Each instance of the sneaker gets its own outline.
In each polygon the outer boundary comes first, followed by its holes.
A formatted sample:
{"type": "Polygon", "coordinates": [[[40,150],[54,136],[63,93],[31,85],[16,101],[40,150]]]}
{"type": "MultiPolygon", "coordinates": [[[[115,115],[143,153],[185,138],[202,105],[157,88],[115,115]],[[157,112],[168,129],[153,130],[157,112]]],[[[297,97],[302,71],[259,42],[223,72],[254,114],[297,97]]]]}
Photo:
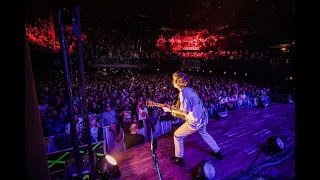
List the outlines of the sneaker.
{"type": "Polygon", "coordinates": [[[219,160],[222,160],[223,156],[221,152],[221,150],[220,150],[216,153],[213,151],[210,152],[210,155],[217,157],[219,160]]]}
{"type": "Polygon", "coordinates": [[[180,158],[173,156],[170,157],[171,162],[180,166],[181,167],[185,167],[185,162],[183,158],[180,158]]]}

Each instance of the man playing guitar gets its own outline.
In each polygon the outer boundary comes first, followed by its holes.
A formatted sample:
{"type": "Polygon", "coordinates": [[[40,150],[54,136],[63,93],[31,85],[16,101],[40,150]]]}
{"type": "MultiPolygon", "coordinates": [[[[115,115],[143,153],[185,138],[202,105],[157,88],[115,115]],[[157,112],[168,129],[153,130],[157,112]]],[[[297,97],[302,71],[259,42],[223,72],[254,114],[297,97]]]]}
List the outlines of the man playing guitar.
{"type": "Polygon", "coordinates": [[[216,142],[206,130],[206,126],[208,123],[208,114],[206,108],[204,107],[200,98],[198,95],[192,88],[188,87],[189,83],[189,78],[187,74],[180,72],[175,72],[173,75],[173,86],[179,90],[179,98],[178,103],[175,107],[180,106],[177,108],[166,106],[161,106],[165,112],[171,112],[175,116],[180,118],[182,117],[186,122],[177,129],[174,133],[174,137],[175,155],[170,158],[172,162],[182,167],[186,166],[185,165],[184,156],[184,152],[183,139],[189,135],[195,132],[199,132],[204,141],[209,145],[212,150],[210,154],[217,157],[217,158],[222,159],[222,155],[221,151],[216,142]]]}

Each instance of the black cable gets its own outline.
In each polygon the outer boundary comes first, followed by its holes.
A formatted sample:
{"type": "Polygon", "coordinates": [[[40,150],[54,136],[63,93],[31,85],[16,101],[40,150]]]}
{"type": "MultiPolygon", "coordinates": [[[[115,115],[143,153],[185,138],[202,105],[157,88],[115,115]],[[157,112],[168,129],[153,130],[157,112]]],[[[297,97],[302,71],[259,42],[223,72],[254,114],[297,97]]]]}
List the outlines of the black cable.
{"type": "MultiPolygon", "coordinates": [[[[74,23],[75,19],[75,18],[73,14],[67,9],[64,8],[60,10],[59,13],[59,14],[63,11],[69,12],[67,13],[70,14],[72,16],[72,20],[74,23]]],[[[61,23],[60,15],[58,19],[59,26],[63,25],[61,23]]]]}
{"type": "Polygon", "coordinates": [[[246,170],[249,172],[244,172],[240,177],[234,178],[237,180],[245,180],[249,178],[250,177],[256,173],[254,172],[256,172],[264,167],[269,166],[275,165],[281,163],[281,162],[295,154],[295,148],[290,151],[289,151],[287,155],[282,157],[277,160],[273,161],[268,161],[264,162],[260,165],[254,168],[246,170]]]}
{"type": "Polygon", "coordinates": [[[263,148],[265,147],[260,148],[260,149],[257,153],[255,157],[252,161],[248,168],[245,170],[241,170],[242,173],[250,169],[253,165],[258,159],[261,153],[262,151],[263,153],[263,148]]]}

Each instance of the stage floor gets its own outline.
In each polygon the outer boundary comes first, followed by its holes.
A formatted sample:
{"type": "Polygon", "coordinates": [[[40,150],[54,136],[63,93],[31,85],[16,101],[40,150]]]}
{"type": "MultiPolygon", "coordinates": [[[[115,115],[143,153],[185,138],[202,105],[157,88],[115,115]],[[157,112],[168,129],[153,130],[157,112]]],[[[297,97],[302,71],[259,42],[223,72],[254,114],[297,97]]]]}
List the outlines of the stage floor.
{"type": "MultiPolygon", "coordinates": [[[[221,148],[224,156],[224,160],[218,160],[208,154],[210,150],[198,133],[195,133],[185,139],[184,143],[185,149],[185,153],[186,167],[182,168],[171,163],[169,159],[174,153],[173,137],[169,135],[165,135],[159,138],[157,153],[160,169],[163,179],[168,180],[187,180],[192,179],[191,168],[195,167],[201,160],[211,160],[215,165],[217,172],[217,179],[226,180],[233,179],[241,174],[241,170],[246,170],[255,158],[261,146],[267,142],[268,137],[275,135],[280,137],[285,145],[285,149],[279,156],[295,148],[295,117],[294,113],[295,109],[294,104],[288,104],[272,103],[268,109],[257,108],[243,109],[229,112],[229,116],[224,120],[219,121],[212,119],[207,126],[207,130],[217,142],[221,148]]],[[[130,179],[153,180],[157,180],[158,176],[151,156],[150,143],[147,143],[113,156],[118,162],[122,174],[121,179],[124,180],[130,179]]],[[[262,168],[258,173],[264,176],[277,178],[286,180],[295,178],[295,159],[294,155],[279,164],[262,168]]],[[[277,158],[261,153],[259,157],[255,162],[254,167],[266,161],[271,161],[277,158]]]]}
{"type": "MultiPolygon", "coordinates": [[[[164,180],[187,180],[192,179],[191,168],[195,167],[201,160],[211,160],[215,165],[217,172],[217,179],[226,180],[233,179],[241,174],[240,170],[246,170],[255,158],[262,145],[266,143],[268,137],[274,135],[279,136],[285,145],[285,151],[278,156],[281,156],[287,152],[295,148],[295,125],[294,104],[288,104],[272,103],[270,107],[266,110],[258,108],[243,109],[229,112],[229,116],[226,119],[219,121],[212,119],[207,126],[207,130],[217,142],[222,149],[224,156],[224,160],[218,160],[208,154],[210,150],[198,133],[193,134],[187,137],[184,142],[185,148],[185,153],[186,167],[182,168],[171,163],[169,159],[174,152],[173,137],[167,134],[159,138],[158,145],[157,154],[161,173],[164,180]]],[[[118,162],[122,174],[121,180],[128,180],[133,178],[137,180],[157,180],[158,176],[151,155],[150,142],[117,154],[113,155],[118,162]]],[[[292,179],[295,175],[295,161],[294,156],[276,165],[265,167],[256,173],[269,177],[274,177],[285,180],[292,179]]],[[[48,164],[51,174],[52,179],[63,179],[63,169],[65,160],[72,157],[72,151],[67,151],[48,155],[48,164]]],[[[261,153],[259,157],[253,166],[254,167],[266,161],[274,160],[275,158],[261,153]]],[[[103,150],[102,143],[96,143],[93,148],[98,157],[103,156],[103,150]]]]}

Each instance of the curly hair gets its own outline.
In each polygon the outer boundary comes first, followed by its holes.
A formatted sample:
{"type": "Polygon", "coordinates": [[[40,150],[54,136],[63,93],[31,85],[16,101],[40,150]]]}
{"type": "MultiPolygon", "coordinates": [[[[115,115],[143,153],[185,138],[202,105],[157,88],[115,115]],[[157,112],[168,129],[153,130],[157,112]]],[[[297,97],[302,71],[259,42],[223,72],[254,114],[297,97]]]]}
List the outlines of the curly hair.
{"type": "Polygon", "coordinates": [[[177,73],[176,71],[173,75],[174,80],[175,78],[175,82],[180,89],[181,89],[189,85],[190,80],[189,76],[185,73],[177,71],[177,73]]]}

